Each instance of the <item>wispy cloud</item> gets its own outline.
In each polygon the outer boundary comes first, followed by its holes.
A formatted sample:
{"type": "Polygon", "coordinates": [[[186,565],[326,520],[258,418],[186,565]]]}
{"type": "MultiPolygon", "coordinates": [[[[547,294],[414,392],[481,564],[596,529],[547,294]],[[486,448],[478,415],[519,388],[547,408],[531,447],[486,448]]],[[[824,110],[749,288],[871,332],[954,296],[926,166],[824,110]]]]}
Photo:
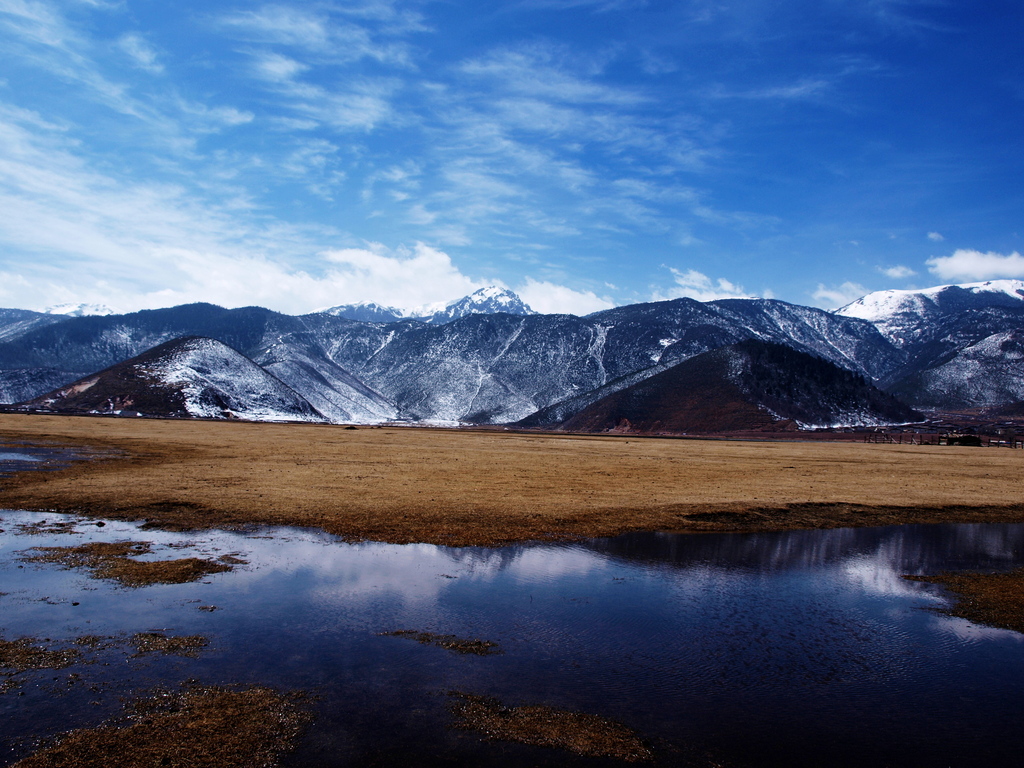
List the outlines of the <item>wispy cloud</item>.
{"type": "Polygon", "coordinates": [[[832,88],[832,82],[823,78],[803,78],[794,83],[765,86],[753,89],[739,90],[732,90],[719,86],[709,91],[709,95],[714,98],[724,98],[762,100],[801,100],[819,96],[832,88]]]}
{"type": "Polygon", "coordinates": [[[685,272],[669,266],[675,285],[667,289],[658,289],[654,291],[651,297],[653,301],[661,301],[680,298],[690,298],[700,301],[711,301],[729,298],[749,298],[750,294],[741,286],[724,278],[713,279],[691,268],[685,272]]]}
{"type": "Polygon", "coordinates": [[[837,309],[848,304],[865,295],[869,292],[863,285],[847,281],[838,286],[826,286],[820,283],[812,296],[818,306],[829,309],[837,309]]]}
{"type": "Polygon", "coordinates": [[[140,34],[133,33],[122,35],[117,41],[117,45],[134,63],[138,67],[153,74],[159,74],[164,71],[164,67],[159,61],[157,52],[140,34]]]}
{"type": "Polygon", "coordinates": [[[635,105],[647,100],[642,94],[633,90],[602,84],[593,77],[600,72],[600,62],[586,61],[573,61],[566,51],[550,45],[532,44],[494,50],[482,57],[467,61],[460,66],[460,70],[467,75],[490,78],[502,84],[502,92],[520,94],[539,99],[571,104],[635,105]]]}
{"type": "MultiPolygon", "coordinates": [[[[238,39],[248,42],[282,46],[316,56],[316,60],[322,64],[348,62],[370,59],[396,66],[409,66],[410,52],[406,42],[388,39],[394,33],[416,31],[423,28],[407,24],[401,25],[400,29],[390,25],[370,27],[366,23],[358,24],[330,15],[325,9],[277,5],[266,5],[256,10],[231,13],[216,17],[215,24],[238,39]]],[[[366,13],[352,15],[361,16],[364,21],[381,21],[381,15],[370,13],[367,6],[362,6],[366,13]]]]}

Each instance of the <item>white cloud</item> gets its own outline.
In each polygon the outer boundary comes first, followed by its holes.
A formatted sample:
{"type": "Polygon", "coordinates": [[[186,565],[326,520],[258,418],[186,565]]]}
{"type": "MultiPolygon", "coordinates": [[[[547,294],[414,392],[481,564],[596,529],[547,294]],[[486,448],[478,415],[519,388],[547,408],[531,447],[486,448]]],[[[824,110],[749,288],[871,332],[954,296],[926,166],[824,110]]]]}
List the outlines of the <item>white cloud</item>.
{"type": "Polygon", "coordinates": [[[916,275],[916,271],[908,267],[900,265],[889,267],[879,267],[878,270],[888,277],[894,279],[904,279],[916,275]]]}
{"type": "Polygon", "coordinates": [[[844,306],[870,292],[864,286],[848,281],[837,287],[827,287],[820,283],[812,296],[818,305],[830,309],[834,309],[844,306]]]}
{"type": "Polygon", "coordinates": [[[945,238],[942,234],[933,231],[928,233],[927,236],[928,239],[934,242],[941,242],[945,240],[945,238]]]}
{"type": "Polygon", "coordinates": [[[545,281],[538,281],[528,277],[526,282],[516,289],[516,293],[535,311],[546,314],[558,313],[562,314],[585,315],[615,306],[611,299],[599,297],[591,291],[577,291],[564,286],[545,281]]]}
{"type": "Polygon", "coordinates": [[[744,288],[724,278],[713,279],[695,270],[691,269],[685,272],[674,268],[669,268],[676,285],[664,291],[658,290],[652,294],[652,301],[660,301],[681,298],[690,298],[700,301],[710,301],[728,298],[751,298],[750,294],[746,292],[744,288]]]}
{"type": "Polygon", "coordinates": [[[970,249],[958,249],[951,256],[930,258],[927,262],[930,272],[942,279],[953,282],[965,282],[1004,278],[1024,278],[1024,256],[1017,252],[1005,255],[993,252],[984,253],[970,249]]]}
{"type": "Polygon", "coordinates": [[[373,244],[368,248],[349,248],[326,251],[323,255],[332,265],[325,281],[330,290],[342,298],[320,303],[326,305],[368,300],[409,309],[461,297],[494,282],[473,280],[460,272],[447,253],[418,242],[413,248],[402,247],[392,251],[379,244],[373,244]]]}

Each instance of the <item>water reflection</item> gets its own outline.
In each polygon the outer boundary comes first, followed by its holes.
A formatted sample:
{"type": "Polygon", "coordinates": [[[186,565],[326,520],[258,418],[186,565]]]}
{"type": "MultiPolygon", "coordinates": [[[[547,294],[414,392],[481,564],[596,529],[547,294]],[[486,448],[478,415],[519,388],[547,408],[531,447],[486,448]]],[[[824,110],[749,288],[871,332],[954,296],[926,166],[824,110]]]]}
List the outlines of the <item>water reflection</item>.
{"type": "MultiPolygon", "coordinates": [[[[46,734],[73,725],[94,724],[118,711],[117,697],[159,682],[256,683],[317,692],[317,724],[291,759],[294,765],[486,762],[513,765],[593,763],[552,750],[482,742],[476,734],[449,731],[444,692],[455,689],[497,697],[511,704],[538,703],[614,717],[647,736],[664,764],[702,763],[706,754],[732,765],[1011,765],[1024,744],[1018,725],[1024,712],[1024,647],[1017,633],[975,626],[928,610],[943,605],[941,589],[900,578],[950,569],[1007,570],[1023,563],[1024,525],[923,526],[745,535],[642,534],[570,544],[537,544],[495,549],[339,543],[328,536],[292,530],[192,535],[140,530],[128,524],[78,525],[72,535],[37,534],[27,524],[57,517],[4,512],[0,550],[0,628],[7,639],[27,635],[67,640],[85,634],[121,636],[152,629],[209,636],[212,646],[196,660],[169,658],[126,661],[117,649],[104,652],[103,663],[74,669],[87,683],[54,690],[54,671],[29,674],[19,694],[0,695],[0,740],[9,746],[23,733],[46,734]],[[154,541],[154,558],[232,555],[249,563],[200,583],[127,589],[51,566],[23,565],[16,552],[33,546],[129,539],[154,541]],[[466,657],[380,632],[413,629],[500,642],[501,656],[466,657]]],[[[5,754],[10,762],[29,748],[15,745],[5,754]]]]}
{"type": "Polygon", "coordinates": [[[21,471],[32,470],[37,471],[41,470],[50,471],[67,467],[71,462],[88,458],[96,452],[62,446],[42,446],[34,444],[12,443],[14,444],[0,444],[0,477],[6,477],[21,471]]]}

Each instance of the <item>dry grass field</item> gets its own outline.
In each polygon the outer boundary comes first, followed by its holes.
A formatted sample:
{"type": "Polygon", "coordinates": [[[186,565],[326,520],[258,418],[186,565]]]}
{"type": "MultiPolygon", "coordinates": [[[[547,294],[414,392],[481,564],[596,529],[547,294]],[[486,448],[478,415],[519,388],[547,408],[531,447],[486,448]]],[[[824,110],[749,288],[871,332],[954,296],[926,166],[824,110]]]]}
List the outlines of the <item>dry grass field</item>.
{"type": "Polygon", "coordinates": [[[54,472],[27,472],[0,481],[0,506],[10,509],[57,510],[185,527],[237,526],[255,522],[319,527],[349,539],[465,545],[494,545],[530,539],[609,536],[630,530],[725,531],[949,521],[1024,521],[1024,451],[970,447],[803,442],[754,442],[531,434],[415,428],[346,428],[338,426],[0,415],[0,442],[83,446],[117,453],[54,472]]]}
{"type": "Polygon", "coordinates": [[[352,539],[456,545],[494,545],[521,540],[613,535],[634,530],[746,531],[953,521],[1024,521],[1024,452],[1007,449],[799,442],[745,442],[532,434],[416,428],[384,428],[156,420],[0,414],[0,442],[82,446],[109,452],[107,458],[80,462],[57,472],[28,472],[0,480],[0,507],[55,510],[126,519],[143,519],[169,527],[230,527],[249,524],[281,524],[314,527],[352,539]]]}

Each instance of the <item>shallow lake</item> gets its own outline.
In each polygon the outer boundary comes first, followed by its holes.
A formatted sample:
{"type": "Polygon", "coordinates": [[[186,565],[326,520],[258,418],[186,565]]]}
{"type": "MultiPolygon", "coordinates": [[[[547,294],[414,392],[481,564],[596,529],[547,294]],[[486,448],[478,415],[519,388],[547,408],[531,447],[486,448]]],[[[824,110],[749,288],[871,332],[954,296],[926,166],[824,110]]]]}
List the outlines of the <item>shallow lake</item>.
{"type": "Polygon", "coordinates": [[[315,720],[285,765],[612,764],[552,749],[485,740],[477,732],[450,729],[449,691],[493,696],[510,705],[541,704],[596,714],[625,723],[649,741],[661,765],[990,766],[1019,764],[1024,737],[1024,636],[937,614],[948,602],[940,588],[900,578],[952,569],[1004,570],[1024,564],[1024,525],[913,526],[747,535],[640,534],[576,543],[457,549],[425,545],[346,544],[326,535],[292,529],[175,533],[53,515],[4,511],[0,515],[0,635],[8,641],[29,635],[56,646],[83,635],[122,638],[141,632],[205,636],[211,643],[194,658],[154,654],[133,657],[122,645],[98,646],[73,667],[22,672],[0,697],[0,766],[33,752],[38,739],[75,727],[92,727],[120,713],[124,698],[195,679],[205,684],[256,684],[309,692],[315,720]],[[149,559],[228,556],[246,562],[195,583],[124,587],[77,570],[22,560],[29,548],[125,540],[154,542],[149,559]],[[415,630],[497,642],[502,653],[474,657],[382,632],[415,630]]]}

